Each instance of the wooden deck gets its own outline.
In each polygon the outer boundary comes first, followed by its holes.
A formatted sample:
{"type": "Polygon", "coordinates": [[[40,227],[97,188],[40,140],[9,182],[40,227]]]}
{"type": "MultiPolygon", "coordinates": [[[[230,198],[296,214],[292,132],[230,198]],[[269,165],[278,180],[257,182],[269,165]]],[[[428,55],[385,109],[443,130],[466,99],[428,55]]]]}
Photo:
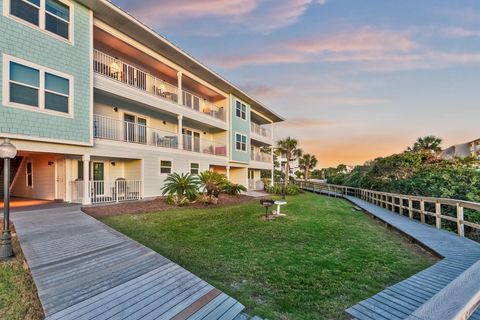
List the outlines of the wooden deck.
{"type": "MultiPolygon", "coordinates": [[[[412,320],[439,319],[466,319],[458,315],[454,312],[463,308],[463,304],[467,304],[468,300],[474,298],[474,303],[480,303],[480,244],[451,232],[440,230],[434,227],[395,213],[355,197],[333,192],[318,189],[312,190],[305,188],[311,191],[338,197],[343,197],[394,228],[411,237],[425,247],[433,251],[444,258],[432,266],[410,277],[347,309],[346,312],[355,319],[365,320],[406,319],[412,320]]],[[[472,320],[480,320],[480,309],[478,309],[468,318],[472,320]]]]}
{"type": "Polygon", "coordinates": [[[32,273],[47,319],[227,319],[240,319],[244,306],[186,270],[155,252],[110,228],[80,211],[78,206],[64,206],[66,207],[24,212],[15,212],[12,217],[22,249],[32,273]]]}

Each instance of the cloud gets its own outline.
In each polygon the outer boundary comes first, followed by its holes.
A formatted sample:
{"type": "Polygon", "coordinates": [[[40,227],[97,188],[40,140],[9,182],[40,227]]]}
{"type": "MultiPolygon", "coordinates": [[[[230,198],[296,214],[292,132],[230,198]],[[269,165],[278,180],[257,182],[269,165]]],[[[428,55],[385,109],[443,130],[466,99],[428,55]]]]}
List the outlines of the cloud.
{"type": "Polygon", "coordinates": [[[164,0],[160,1],[154,0],[137,1],[123,0],[115,0],[117,4],[153,27],[160,28],[182,25],[183,32],[191,33],[216,34],[228,32],[242,32],[246,30],[256,32],[267,33],[296,23],[312,4],[324,5],[327,1],[301,0],[183,0],[164,0]]]}
{"type": "Polygon", "coordinates": [[[309,128],[311,127],[316,128],[323,127],[327,127],[333,126],[337,124],[336,122],[330,120],[318,119],[307,118],[303,118],[299,117],[301,118],[290,118],[284,122],[281,123],[277,125],[278,127],[289,128],[309,128]]]}

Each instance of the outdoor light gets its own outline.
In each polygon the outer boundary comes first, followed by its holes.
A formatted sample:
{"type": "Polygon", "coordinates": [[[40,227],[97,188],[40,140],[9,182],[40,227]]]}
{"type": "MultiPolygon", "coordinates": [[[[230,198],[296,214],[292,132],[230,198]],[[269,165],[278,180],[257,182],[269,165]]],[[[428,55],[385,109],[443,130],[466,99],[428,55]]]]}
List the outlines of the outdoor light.
{"type": "Polygon", "coordinates": [[[3,231],[0,237],[0,259],[5,259],[13,256],[13,253],[11,241],[11,236],[9,228],[10,195],[9,189],[10,181],[10,160],[16,156],[17,152],[15,146],[10,143],[10,139],[4,139],[4,142],[0,146],[0,158],[4,158],[4,218],[3,216],[4,222],[3,231]]]}

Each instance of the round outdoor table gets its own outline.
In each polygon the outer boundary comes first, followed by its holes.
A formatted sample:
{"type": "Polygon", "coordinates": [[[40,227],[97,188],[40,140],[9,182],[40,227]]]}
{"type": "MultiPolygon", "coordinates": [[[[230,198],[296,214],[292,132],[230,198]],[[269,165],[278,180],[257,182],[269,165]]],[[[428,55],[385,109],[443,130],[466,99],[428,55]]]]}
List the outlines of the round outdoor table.
{"type": "Polygon", "coordinates": [[[286,201],[282,201],[278,200],[279,201],[275,201],[274,204],[277,205],[277,209],[275,213],[277,215],[283,215],[285,214],[281,214],[281,206],[287,204],[287,202],[286,201]]]}

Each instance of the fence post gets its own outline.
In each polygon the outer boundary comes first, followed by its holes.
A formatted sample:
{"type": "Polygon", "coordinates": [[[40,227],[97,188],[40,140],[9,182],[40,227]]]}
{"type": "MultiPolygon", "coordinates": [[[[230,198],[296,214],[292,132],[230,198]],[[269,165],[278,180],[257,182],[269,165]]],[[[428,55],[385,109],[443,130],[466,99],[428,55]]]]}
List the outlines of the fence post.
{"type": "Polygon", "coordinates": [[[420,203],[420,214],[421,222],[424,223],[425,223],[425,205],[424,200],[421,200],[420,203]]]}
{"type": "Polygon", "coordinates": [[[465,237],[464,236],[464,223],[463,225],[464,217],[464,209],[458,202],[457,204],[457,228],[459,236],[465,237]]]}
{"type": "Polygon", "coordinates": [[[115,186],[113,196],[115,200],[116,204],[117,203],[119,202],[118,195],[118,189],[119,191],[118,185],[119,181],[115,181],[115,186]]]}
{"type": "Polygon", "coordinates": [[[437,229],[441,229],[441,203],[437,201],[435,205],[435,209],[436,227],[437,229]]]}
{"type": "Polygon", "coordinates": [[[403,216],[403,198],[400,197],[398,198],[399,202],[399,214],[403,216]]]}
{"type": "Polygon", "coordinates": [[[412,219],[413,219],[413,203],[411,199],[409,197],[408,202],[409,218],[412,219]]]}

